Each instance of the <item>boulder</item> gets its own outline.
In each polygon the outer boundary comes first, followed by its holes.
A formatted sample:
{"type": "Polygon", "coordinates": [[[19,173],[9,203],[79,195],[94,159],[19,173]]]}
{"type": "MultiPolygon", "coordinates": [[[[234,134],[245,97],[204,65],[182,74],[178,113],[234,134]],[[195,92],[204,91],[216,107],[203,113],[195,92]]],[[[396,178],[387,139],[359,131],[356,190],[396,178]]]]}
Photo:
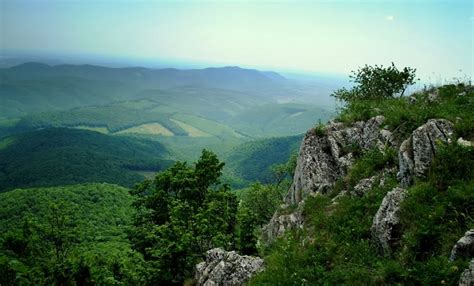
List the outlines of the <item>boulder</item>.
{"type": "Polygon", "coordinates": [[[398,178],[402,187],[408,187],[413,181],[414,177],[424,177],[430,165],[438,147],[437,142],[450,143],[453,132],[453,124],[447,120],[441,119],[430,119],[428,122],[414,130],[411,136],[400,145],[398,157],[399,157],[399,169],[398,178]]]}
{"type": "Polygon", "coordinates": [[[221,285],[225,286],[242,285],[254,275],[264,269],[264,262],[261,258],[249,256],[242,256],[233,251],[228,252],[220,248],[214,248],[206,252],[206,261],[199,263],[196,267],[195,278],[197,286],[214,286],[221,285]]]}
{"type": "Polygon", "coordinates": [[[456,258],[460,256],[469,258],[474,257],[474,229],[471,229],[466,232],[463,237],[458,240],[454,246],[451,252],[450,257],[450,261],[454,261],[456,258]]]}
{"type": "Polygon", "coordinates": [[[461,137],[459,139],[458,137],[457,144],[463,147],[470,147],[474,145],[473,142],[466,140],[461,137]]]}
{"type": "Polygon", "coordinates": [[[286,205],[285,208],[281,208],[276,212],[274,214],[269,223],[262,228],[262,234],[261,239],[264,244],[269,244],[274,241],[274,239],[282,235],[286,231],[292,229],[302,228],[304,221],[303,217],[304,201],[301,201],[295,209],[291,209],[291,206],[286,205]]]}
{"type": "Polygon", "coordinates": [[[428,97],[427,99],[429,103],[434,103],[439,101],[439,96],[438,92],[434,92],[429,94],[428,93],[428,97]]]}
{"type": "Polygon", "coordinates": [[[469,268],[465,269],[461,275],[458,286],[474,286],[474,259],[473,259],[470,261],[469,268]]]}
{"type": "Polygon", "coordinates": [[[377,179],[377,176],[373,176],[371,177],[360,180],[354,188],[352,195],[357,197],[361,197],[367,193],[368,191],[372,189],[377,179]]]}
{"type": "Polygon", "coordinates": [[[400,236],[400,223],[399,219],[401,202],[402,203],[406,196],[406,190],[401,188],[396,187],[391,191],[386,194],[373,220],[373,223],[371,229],[372,235],[384,254],[390,254],[393,246],[397,243],[400,236]]]}

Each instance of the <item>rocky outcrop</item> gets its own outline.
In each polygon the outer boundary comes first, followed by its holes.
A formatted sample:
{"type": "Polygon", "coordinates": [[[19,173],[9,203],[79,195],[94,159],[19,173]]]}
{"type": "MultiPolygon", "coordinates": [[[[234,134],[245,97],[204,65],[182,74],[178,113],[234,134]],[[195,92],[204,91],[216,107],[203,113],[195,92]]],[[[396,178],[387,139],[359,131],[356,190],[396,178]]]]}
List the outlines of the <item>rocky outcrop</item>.
{"type": "Polygon", "coordinates": [[[430,119],[427,123],[414,130],[411,136],[400,145],[399,152],[399,171],[397,175],[402,187],[407,187],[412,184],[414,178],[425,176],[438,147],[437,142],[440,141],[444,143],[450,142],[453,131],[453,124],[447,120],[441,119],[430,119]]]}
{"type": "Polygon", "coordinates": [[[302,228],[304,220],[303,217],[304,200],[298,204],[297,209],[291,209],[292,206],[286,205],[278,210],[280,211],[275,212],[269,223],[262,228],[262,243],[269,244],[276,238],[283,234],[286,230],[293,229],[302,228]]]}
{"type": "Polygon", "coordinates": [[[466,257],[471,258],[469,257],[474,257],[474,229],[471,229],[466,232],[463,237],[458,240],[454,246],[451,252],[450,257],[450,261],[454,261],[458,256],[466,257]]]}
{"type": "Polygon", "coordinates": [[[469,268],[465,269],[461,275],[458,286],[474,286],[474,259],[473,259],[470,261],[469,268]]]}
{"type": "Polygon", "coordinates": [[[352,164],[354,156],[353,151],[364,151],[377,147],[382,150],[388,145],[395,146],[394,140],[391,132],[380,127],[386,119],[382,116],[378,116],[366,121],[359,121],[348,127],[342,123],[332,122],[322,129],[313,128],[307,132],[301,145],[292,184],[286,197],[284,207],[277,210],[271,220],[263,229],[262,242],[269,243],[289,229],[302,227],[303,221],[303,206],[304,200],[307,196],[327,193],[334,185],[337,179],[345,175],[352,164]],[[299,207],[294,208],[295,204],[299,207]]]}
{"type": "Polygon", "coordinates": [[[352,196],[361,197],[366,194],[369,190],[371,190],[376,182],[377,178],[377,176],[371,176],[373,177],[363,179],[358,182],[354,188],[353,193],[352,191],[352,196]]]}
{"type": "Polygon", "coordinates": [[[398,187],[386,194],[373,220],[373,223],[371,229],[372,235],[384,254],[390,254],[392,248],[396,243],[400,237],[400,206],[406,196],[406,190],[398,187]]]}
{"type": "Polygon", "coordinates": [[[196,267],[195,281],[197,286],[216,286],[220,285],[224,286],[242,285],[257,273],[263,270],[264,266],[264,262],[261,258],[249,256],[242,256],[233,251],[228,252],[220,248],[215,248],[206,252],[206,261],[199,263],[196,267]]]}
{"type": "Polygon", "coordinates": [[[332,123],[326,126],[324,130],[320,131],[312,129],[307,132],[301,145],[294,176],[294,179],[285,202],[289,204],[296,204],[300,202],[308,195],[320,193],[325,193],[330,190],[338,178],[345,175],[348,168],[352,165],[353,157],[352,149],[359,148],[363,151],[376,147],[382,149],[387,144],[394,145],[393,137],[391,132],[380,128],[384,120],[384,116],[378,116],[366,121],[355,122],[351,127],[346,127],[341,123],[332,123]]]}

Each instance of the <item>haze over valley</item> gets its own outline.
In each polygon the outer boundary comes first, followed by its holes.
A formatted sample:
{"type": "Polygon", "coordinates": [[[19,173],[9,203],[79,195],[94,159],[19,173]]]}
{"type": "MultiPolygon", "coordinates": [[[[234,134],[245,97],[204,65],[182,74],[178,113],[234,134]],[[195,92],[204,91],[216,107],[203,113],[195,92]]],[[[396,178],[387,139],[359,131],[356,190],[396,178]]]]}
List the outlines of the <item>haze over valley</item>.
{"type": "Polygon", "coordinates": [[[301,1],[212,1],[122,0],[118,1],[0,0],[0,285],[28,285],[78,286],[87,285],[199,286],[336,285],[474,285],[474,58],[473,54],[474,4],[473,0],[301,1]]]}

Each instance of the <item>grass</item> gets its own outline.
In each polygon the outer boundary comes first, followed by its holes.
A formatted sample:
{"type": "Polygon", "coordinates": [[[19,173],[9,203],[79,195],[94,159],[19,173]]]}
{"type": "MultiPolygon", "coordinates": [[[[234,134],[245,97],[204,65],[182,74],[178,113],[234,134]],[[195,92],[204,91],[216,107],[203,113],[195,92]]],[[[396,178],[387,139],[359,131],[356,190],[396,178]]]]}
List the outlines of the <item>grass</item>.
{"type": "Polygon", "coordinates": [[[169,119],[180,127],[187,132],[187,135],[191,137],[212,137],[212,135],[203,131],[188,124],[173,118],[169,119]]]}
{"type": "Polygon", "coordinates": [[[220,138],[233,137],[240,138],[244,137],[243,135],[235,131],[235,130],[228,126],[215,121],[211,120],[201,117],[189,114],[177,114],[172,117],[178,120],[201,130],[216,137],[220,138]]]}
{"type": "Polygon", "coordinates": [[[157,135],[170,136],[174,136],[174,133],[159,123],[147,123],[149,124],[144,124],[125,129],[118,132],[115,134],[129,134],[129,133],[157,135]]]}
{"type": "Polygon", "coordinates": [[[338,118],[343,122],[352,122],[360,120],[366,120],[377,115],[383,115],[387,119],[384,123],[389,129],[394,131],[397,138],[401,139],[405,138],[415,129],[426,122],[428,119],[437,118],[444,118],[454,123],[457,135],[469,140],[474,139],[474,105],[474,92],[463,84],[456,85],[448,85],[440,87],[437,91],[439,95],[437,100],[432,102],[428,100],[428,94],[436,91],[434,90],[428,90],[411,95],[415,99],[417,103],[410,103],[410,99],[406,97],[367,101],[359,101],[350,104],[347,109],[342,110],[338,118]]]}
{"type": "Polygon", "coordinates": [[[77,129],[93,131],[98,132],[104,134],[109,134],[109,130],[105,127],[97,127],[82,125],[81,125],[74,127],[77,129]]]}

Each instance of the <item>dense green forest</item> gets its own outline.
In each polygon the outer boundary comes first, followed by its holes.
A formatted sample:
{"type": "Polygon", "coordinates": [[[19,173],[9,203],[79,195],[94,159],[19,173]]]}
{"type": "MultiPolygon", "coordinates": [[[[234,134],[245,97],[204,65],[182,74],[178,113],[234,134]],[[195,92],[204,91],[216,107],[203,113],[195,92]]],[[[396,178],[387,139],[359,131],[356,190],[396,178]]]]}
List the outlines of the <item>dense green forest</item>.
{"type": "Polygon", "coordinates": [[[84,184],[50,188],[18,189],[0,194],[0,265],[0,284],[5,285],[139,285],[143,283],[142,256],[132,249],[127,236],[127,230],[131,222],[132,205],[133,200],[128,189],[111,184],[84,184]]]}
{"type": "Polygon", "coordinates": [[[21,187],[56,186],[71,184],[91,182],[105,182],[114,183],[129,187],[133,187],[135,183],[141,182],[145,178],[140,172],[155,172],[165,168],[171,164],[166,150],[159,142],[141,139],[116,136],[112,137],[91,131],[62,128],[53,128],[29,132],[2,138],[0,142],[0,192],[21,187]]]}
{"type": "MultiPolygon", "coordinates": [[[[218,246],[234,248],[247,253],[255,253],[259,227],[267,221],[277,206],[288,183],[276,185],[255,185],[239,193],[240,200],[227,184],[220,184],[223,165],[212,152],[204,151],[198,161],[193,164],[178,162],[151,180],[146,180],[131,191],[119,186],[107,184],[87,184],[48,188],[17,189],[0,194],[0,267],[0,283],[7,285],[180,285],[193,275],[194,265],[201,260],[206,249],[218,246]]],[[[282,163],[280,173],[286,178],[291,167],[282,163]]]]}
{"type": "Polygon", "coordinates": [[[275,177],[275,166],[286,163],[291,156],[296,156],[299,147],[302,139],[302,135],[298,136],[294,136],[263,139],[244,143],[231,150],[224,158],[226,162],[226,166],[224,170],[225,179],[234,187],[243,187],[247,186],[253,182],[258,182],[266,184],[274,181],[275,177]]]}

